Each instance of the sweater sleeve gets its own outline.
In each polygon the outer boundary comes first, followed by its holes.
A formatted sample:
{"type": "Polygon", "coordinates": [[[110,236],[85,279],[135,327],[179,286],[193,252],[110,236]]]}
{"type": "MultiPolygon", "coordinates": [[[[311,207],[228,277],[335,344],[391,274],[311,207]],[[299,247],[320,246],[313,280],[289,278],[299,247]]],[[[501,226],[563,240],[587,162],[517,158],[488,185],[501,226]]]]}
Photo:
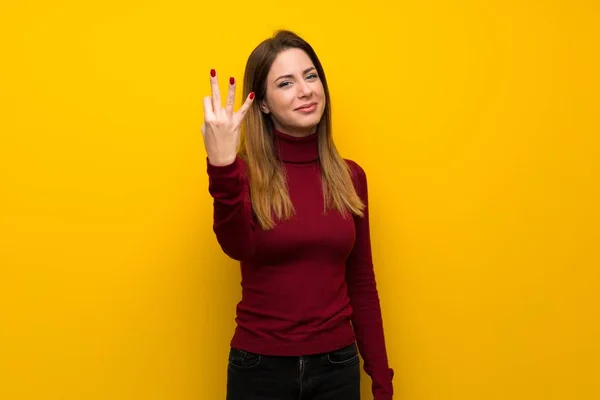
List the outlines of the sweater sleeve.
{"type": "Polygon", "coordinates": [[[368,191],[366,173],[356,162],[349,161],[358,194],[366,205],[363,217],[355,216],[356,236],[355,244],[347,261],[347,281],[350,300],[353,311],[352,323],[357,339],[357,344],[364,362],[364,370],[372,378],[372,392],[375,400],[391,400],[393,395],[393,388],[392,381],[394,373],[393,369],[389,367],[384,335],[382,316],[372,260],[369,219],[368,191]]]}
{"type": "Polygon", "coordinates": [[[238,156],[233,163],[223,166],[217,166],[210,164],[207,157],[207,171],[209,179],[209,192],[213,199],[213,227],[217,240],[225,254],[234,259],[240,261],[247,259],[253,255],[255,247],[254,230],[254,223],[249,195],[248,182],[246,178],[246,171],[244,162],[238,156]]]}

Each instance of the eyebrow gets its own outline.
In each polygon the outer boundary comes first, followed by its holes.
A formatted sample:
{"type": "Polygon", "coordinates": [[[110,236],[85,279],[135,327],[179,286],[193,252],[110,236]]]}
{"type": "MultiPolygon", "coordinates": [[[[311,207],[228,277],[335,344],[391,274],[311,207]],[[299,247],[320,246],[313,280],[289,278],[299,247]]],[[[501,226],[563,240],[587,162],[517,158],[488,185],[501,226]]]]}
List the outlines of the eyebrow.
{"type": "MultiPolygon", "coordinates": [[[[276,82],[280,79],[285,78],[293,78],[293,75],[291,74],[286,74],[288,75],[284,75],[280,76],[273,81],[276,82]]],[[[314,69],[317,69],[313,66],[308,68],[303,71],[303,74],[305,74],[314,69]]]]}

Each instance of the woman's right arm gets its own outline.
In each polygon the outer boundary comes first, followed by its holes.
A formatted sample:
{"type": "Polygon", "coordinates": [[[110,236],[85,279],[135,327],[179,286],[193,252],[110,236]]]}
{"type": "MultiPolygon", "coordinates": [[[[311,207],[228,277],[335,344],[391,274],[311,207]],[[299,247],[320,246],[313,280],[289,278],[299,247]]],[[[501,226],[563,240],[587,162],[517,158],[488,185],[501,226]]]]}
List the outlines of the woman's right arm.
{"type": "Polygon", "coordinates": [[[237,156],[231,164],[218,166],[211,164],[207,157],[207,170],[209,178],[209,191],[213,199],[213,229],[219,243],[225,254],[236,260],[242,261],[252,256],[255,248],[254,223],[249,193],[247,176],[244,162],[237,156]]]}
{"type": "Polygon", "coordinates": [[[214,220],[213,229],[224,252],[232,258],[240,261],[248,258],[253,254],[255,246],[252,208],[249,199],[248,181],[244,162],[237,156],[237,150],[240,140],[240,130],[241,124],[254,99],[254,93],[249,93],[240,109],[235,113],[233,109],[235,97],[236,82],[232,76],[229,80],[229,85],[225,108],[222,104],[216,71],[212,69],[210,74],[211,96],[204,97],[204,122],[202,128],[202,133],[207,156],[207,170],[209,178],[209,191],[214,200],[214,220]]]}

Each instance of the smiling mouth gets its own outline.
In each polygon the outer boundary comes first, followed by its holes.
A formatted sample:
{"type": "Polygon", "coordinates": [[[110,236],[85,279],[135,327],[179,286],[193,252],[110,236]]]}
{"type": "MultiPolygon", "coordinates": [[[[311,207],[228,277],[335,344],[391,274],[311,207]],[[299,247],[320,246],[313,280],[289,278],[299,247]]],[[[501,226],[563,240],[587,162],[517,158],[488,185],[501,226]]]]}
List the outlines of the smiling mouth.
{"type": "Polygon", "coordinates": [[[312,103],[310,104],[296,108],[295,110],[299,111],[311,109],[315,107],[317,103],[312,103]]]}

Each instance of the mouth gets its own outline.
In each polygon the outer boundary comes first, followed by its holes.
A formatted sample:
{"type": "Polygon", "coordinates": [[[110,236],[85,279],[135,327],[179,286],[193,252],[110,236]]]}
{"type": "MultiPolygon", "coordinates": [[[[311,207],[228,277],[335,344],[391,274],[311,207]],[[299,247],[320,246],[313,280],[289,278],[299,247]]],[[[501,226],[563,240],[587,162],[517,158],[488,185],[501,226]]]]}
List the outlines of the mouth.
{"type": "Polygon", "coordinates": [[[295,109],[295,111],[306,112],[311,112],[315,110],[317,105],[318,104],[314,102],[312,103],[305,104],[295,109]]]}

